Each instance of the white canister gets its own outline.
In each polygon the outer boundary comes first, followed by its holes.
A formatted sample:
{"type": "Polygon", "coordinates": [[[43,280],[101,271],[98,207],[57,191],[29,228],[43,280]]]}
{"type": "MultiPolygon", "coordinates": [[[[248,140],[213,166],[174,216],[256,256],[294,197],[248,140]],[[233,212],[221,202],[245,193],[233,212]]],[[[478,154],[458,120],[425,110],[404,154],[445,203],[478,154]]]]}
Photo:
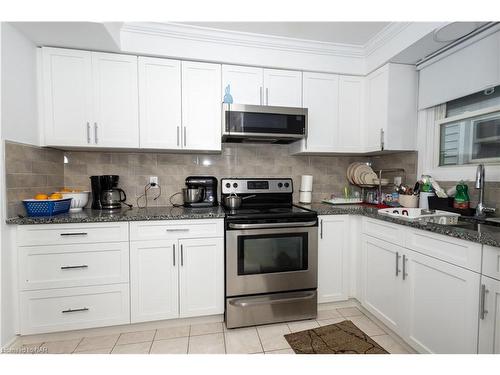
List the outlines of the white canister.
{"type": "Polygon", "coordinates": [[[420,192],[419,207],[420,208],[424,209],[428,209],[429,207],[428,201],[428,197],[436,196],[434,192],[420,192]]]}
{"type": "Polygon", "coordinates": [[[303,192],[311,192],[312,190],[313,180],[313,176],[311,175],[302,175],[301,178],[301,185],[299,190],[303,192]]]}
{"type": "Polygon", "coordinates": [[[301,203],[308,204],[312,203],[312,192],[310,191],[300,191],[299,194],[299,202],[301,203]]]}

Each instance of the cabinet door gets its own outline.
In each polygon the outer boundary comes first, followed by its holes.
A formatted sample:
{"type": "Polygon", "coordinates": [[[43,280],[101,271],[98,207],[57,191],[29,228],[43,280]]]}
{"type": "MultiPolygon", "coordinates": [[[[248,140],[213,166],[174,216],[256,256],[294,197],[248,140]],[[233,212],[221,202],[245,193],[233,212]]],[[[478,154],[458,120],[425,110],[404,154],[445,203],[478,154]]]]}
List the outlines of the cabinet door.
{"type": "Polygon", "coordinates": [[[221,112],[222,108],[220,95],[221,79],[221,66],[217,64],[190,62],[182,61],[182,118],[183,126],[182,143],[184,149],[197,150],[221,150],[221,112]]]}
{"type": "Polygon", "coordinates": [[[364,129],[364,145],[365,151],[381,151],[381,132],[386,130],[388,117],[387,112],[389,93],[388,89],[389,75],[388,65],[387,64],[366,77],[366,119],[364,129]]]}
{"type": "Polygon", "coordinates": [[[362,274],[364,275],[362,297],[364,306],[391,329],[398,333],[402,331],[402,318],[401,283],[400,260],[404,250],[399,246],[364,235],[363,234],[362,245],[362,274]]]}
{"type": "Polygon", "coordinates": [[[363,151],[363,127],[364,78],[351,76],[340,76],[339,81],[338,125],[338,133],[336,136],[336,148],[338,151],[353,152],[358,152],[363,151]]]}
{"type": "Polygon", "coordinates": [[[222,65],[222,103],[225,93],[225,89],[229,84],[230,88],[230,92],[233,99],[233,103],[242,104],[259,105],[263,105],[263,70],[262,68],[227,65],[222,65]]]}
{"type": "Polygon", "coordinates": [[[411,251],[407,249],[406,271],[407,275],[404,280],[405,298],[401,303],[405,306],[405,314],[407,326],[407,333],[403,335],[407,342],[417,350],[424,353],[451,353],[456,354],[477,353],[478,321],[478,309],[480,278],[479,274],[445,262],[411,251]]]}
{"type": "Polygon", "coordinates": [[[315,73],[303,72],[303,106],[308,109],[308,120],[307,139],[305,143],[307,151],[312,151],[323,152],[333,151],[337,141],[338,123],[338,85],[339,79],[338,75],[330,74],[315,73]]]}
{"type": "Polygon", "coordinates": [[[166,149],[181,149],[181,62],[176,60],[143,57],[139,57],[138,63],[139,79],[140,148],[166,149]]]}
{"type": "Polygon", "coordinates": [[[90,129],[92,118],[92,105],[91,101],[92,89],[92,76],[91,53],[86,51],[51,48],[42,48],[43,63],[43,92],[44,114],[44,131],[45,145],[52,146],[89,146],[93,140],[90,136],[90,129]]]}
{"type": "Polygon", "coordinates": [[[480,315],[479,334],[479,353],[486,354],[500,354],[500,281],[488,277],[482,276],[481,280],[482,286],[481,290],[483,294],[481,301],[480,311],[484,308],[484,317],[480,315]]]}
{"type": "Polygon", "coordinates": [[[302,73],[298,71],[279,70],[271,69],[264,69],[264,85],[265,89],[264,102],[265,105],[273,106],[292,107],[302,107],[302,73]]]}
{"type": "Polygon", "coordinates": [[[178,318],[178,268],[179,262],[178,247],[176,241],[143,241],[139,242],[131,242],[130,247],[130,280],[131,302],[131,319],[132,323],[173,318],[178,318]]]}
{"type": "Polygon", "coordinates": [[[139,147],[138,95],[137,76],[137,57],[135,56],[92,52],[92,58],[94,101],[94,121],[93,128],[95,145],[102,147],[139,147]]]}
{"type": "Polygon", "coordinates": [[[349,282],[349,264],[348,257],[349,251],[348,247],[349,241],[349,220],[348,216],[322,216],[320,219],[320,226],[318,246],[318,303],[339,301],[348,299],[349,282]]]}
{"type": "Polygon", "coordinates": [[[187,239],[179,240],[180,248],[180,317],[188,317],[216,314],[220,314],[224,312],[224,238],[205,238],[203,239],[187,239]]]}

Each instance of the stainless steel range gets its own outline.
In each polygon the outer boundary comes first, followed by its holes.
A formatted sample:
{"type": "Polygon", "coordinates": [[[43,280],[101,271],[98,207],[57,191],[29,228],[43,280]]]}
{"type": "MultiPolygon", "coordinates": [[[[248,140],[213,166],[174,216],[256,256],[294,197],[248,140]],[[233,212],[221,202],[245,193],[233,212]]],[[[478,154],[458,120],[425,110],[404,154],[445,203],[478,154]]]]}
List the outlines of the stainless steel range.
{"type": "Polygon", "coordinates": [[[293,183],[290,178],[229,178],[221,180],[222,201],[231,194],[249,198],[242,200],[240,208],[233,210],[226,209],[226,291],[226,309],[225,316],[227,328],[231,328],[286,321],[315,318],[317,314],[317,246],[318,222],[317,213],[292,205],[293,183]]]}

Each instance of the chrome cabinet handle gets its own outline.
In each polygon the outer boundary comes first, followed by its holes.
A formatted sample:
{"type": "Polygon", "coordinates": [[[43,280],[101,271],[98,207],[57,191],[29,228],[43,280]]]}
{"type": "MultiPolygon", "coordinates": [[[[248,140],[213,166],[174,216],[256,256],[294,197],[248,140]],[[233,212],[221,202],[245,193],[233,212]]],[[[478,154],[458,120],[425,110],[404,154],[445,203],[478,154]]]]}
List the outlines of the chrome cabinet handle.
{"type": "Polygon", "coordinates": [[[63,313],[69,313],[78,312],[87,311],[90,309],[86,307],[83,308],[75,309],[69,309],[61,311],[63,313]]]}
{"type": "Polygon", "coordinates": [[[406,265],[407,259],[406,255],[403,255],[403,267],[402,274],[403,280],[407,280],[406,279],[408,275],[406,271],[406,265]]]}
{"type": "Polygon", "coordinates": [[[98,126],[96,121],[94,124],[94,132],[95,144],[98,144],[98,126]]]}
{"type": "Polygon", "coordinates": [[[269,90],[270,89],[266,88],[266,105],[270,105],[268,104],[269,100],[269,90]]]}
{"type": "Polygon", "coordinates": [[[321,219],[320,222],[320,238],[323,239],[323,219],[321,219]]]}
{"type": "Polygon", "coordinates": [[[385,139],[385,134],[383,128],[381,128],[380,131],[380,149],[383,150],[384,150],[385,145],[385,141],[384,137],[385,139]]]}
{"type": "Polygon", "coordinates": [[[186,137],[187,139],[186,132],[186,127],[184,127],[184,146],[186,146],[186,137]]]}
{"type": "Polygon", "coordinates": [[[175,244],[173,244],[173,266],[175,267],[176,262],[175,257],[175,244]]]}
{"type": "Polygon", "coordinates": [[[485,284],[481,284],[480,304],[480,319],[483,320],[485,319],[485,315],[489,312],[485,309],[486,297],[486,293],[490,292],[486,289],[486,285],[485,284]]]}
{"type": "Polygon", "coordinates": [[[401,257],[399,254],[399,252],[396,252],[396,277],[398,277],[400,271],[399,268],[399,260],[401,257]]]}
{"type": "Polygon", "coordinates": [[[72,233],[60,233],[60,236],[85,236],[89,234],[86,232],[74,232],[72,233]]]}
{"type": "Polygon", "coordinates": [[[177,126],[177,146],[179,146],[179,140],[180,132],[180,128],[181,127],[177,126]]]}
{"type": "Polygon", "coordinates": [[[183,266],[183,246],[182,244],[180,245],[181,251],[181,266],[183,266]]]}
{"type": "Polygon", "coordinates": [[[264,104],[263,103],[263,88],[264,87],[260,86],[260,105],[264,104]]]}
{"type": "Polygon", "coordinates": [[[78,265],[76,266],[60,266],[61,270],[76,269],[81,269],[88,268],[88,265],[78,265]]]}
{"type": "Polygon", "coordinates": [[[91,143],[90,128],[90,123],[88,122],[86,123],[87,127],[87,143],[89,144],[91,143]]]}
{"type": "Polygon", "coordinates": [[[188,232],[189,230],[189,228],[173,228],[169,229],[166,229],[167,232],[188,232]]]}

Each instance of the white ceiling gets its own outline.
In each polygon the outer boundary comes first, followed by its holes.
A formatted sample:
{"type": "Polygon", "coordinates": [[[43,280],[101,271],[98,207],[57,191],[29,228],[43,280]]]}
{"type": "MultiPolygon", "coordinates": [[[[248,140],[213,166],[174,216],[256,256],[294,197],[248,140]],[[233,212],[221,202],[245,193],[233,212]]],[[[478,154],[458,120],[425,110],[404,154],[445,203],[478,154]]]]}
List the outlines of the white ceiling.
{"type": "Polygon", "coordinates": [[[325,42],[336,43],[360,45],[364,45],[373,37],[391,23],[387,22],[183,22],[183,24],[224,30],[253,33],[325,42]]]}

